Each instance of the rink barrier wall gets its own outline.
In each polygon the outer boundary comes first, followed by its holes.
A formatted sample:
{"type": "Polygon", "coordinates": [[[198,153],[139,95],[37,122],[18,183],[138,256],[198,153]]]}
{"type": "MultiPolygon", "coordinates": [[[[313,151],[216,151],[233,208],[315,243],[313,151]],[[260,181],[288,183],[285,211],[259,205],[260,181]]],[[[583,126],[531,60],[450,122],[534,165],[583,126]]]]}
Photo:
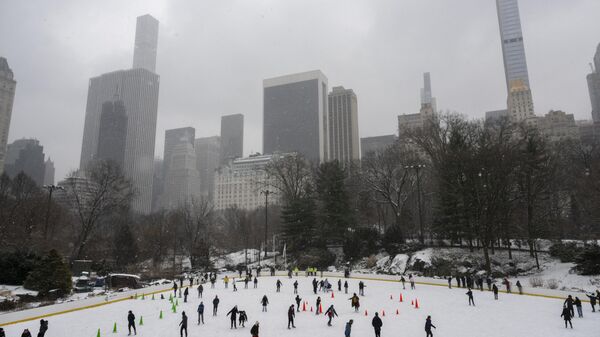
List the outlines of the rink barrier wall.
{"type": "MultiPolygon", "coordinates": [[[[0,323],[0,327],[17,324],[30,321],[59,315],[83,310],[95,308],[103,306],[128,300],[132,300],[143,295],[150,295],[163,293],[172,291],[173,290],[171,287],[150,292],[145,292],[140,295],[132,295],[88,305],[63,310],[21,319],[4,323],[0,323]]],[[[371,281],[378,281],[400,283],[400,280],[392,278],[392,275],[382,275],[380,276],[389,276],[387,277],[357,276],[350,275],[349,279],[371,281]]],[[[560,300],[565,300],[564,296],[551,295],[525,292],[521,295],[517,292],[511,292],[511,294],[521,296],[528,296],[560,300]]],[[[420,285],[444,287],[448,287],[447,283],[440,283],[419,281],[415,281],[415,284],[420,285]]],[[[340,275],[330,272],[324,272],[322,277],[331,277],[344,278],[342,273],[340,275]]],[[[260,277],[289,277],[285,272],[276,272],[275,276],[265,275],[260,277]]],[[[239,278],[239,274],[226,274],[231,279],[239,278]]],[[[305,273],[301,272],[297,277],[307,277],[305,273]]],[[[499,293],[507,293],[507,290],[499,290],[499,293]]],[[[589,300],[580,300],[583,302],[589,303],[589,300]]],[[[484,289],[485,293],[491,291],[484,289]]],[[[220,275],[224,277],[226,275],[220,275]]],[[[307,276],[311,277],[315,276],[307,276]]]]}

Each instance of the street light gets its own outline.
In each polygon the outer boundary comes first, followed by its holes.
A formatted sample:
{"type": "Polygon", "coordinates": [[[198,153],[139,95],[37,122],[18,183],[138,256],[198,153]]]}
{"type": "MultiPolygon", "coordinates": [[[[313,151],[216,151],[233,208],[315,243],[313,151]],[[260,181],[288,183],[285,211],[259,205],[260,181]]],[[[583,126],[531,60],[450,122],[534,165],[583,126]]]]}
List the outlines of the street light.
{"type": "Polygon", "coordinates": [[[48,190],[48,199],[47,210],[45,220],[44,235],[44,239],[47,239],[48,226],[50,213],[51,209],[51,205],[52,195],[55,190],[65,190],[65,188],[61,186],[53,185],[43,185],[44,189],[48,190]]]}
{"type": "Polygon", "coordinates": [[[268,233],[268,200],[269,194],[273,193],[270,190],[266,189],[267,190],[262,190],[260,193],[265,195],[265,234],[264,232],[265,245],[264,250],[265,248],[264,255],[265,260],[267,257],[267,253],[268,233]]]}
{"type": "Polygon", "coordinates": [[[420,180],[420,176],[419,171],[422,169],[426,168],[426,165],[422,164],[416,164],[418,165],[413,165],[405,166],[405,169],[414,169],[416,173],[417,181],[417,190],[418,206],[419,224],[420,230],[419,239],[422,245],[424,242],[423,221],[422,216],[421,195],[420,180]]]}

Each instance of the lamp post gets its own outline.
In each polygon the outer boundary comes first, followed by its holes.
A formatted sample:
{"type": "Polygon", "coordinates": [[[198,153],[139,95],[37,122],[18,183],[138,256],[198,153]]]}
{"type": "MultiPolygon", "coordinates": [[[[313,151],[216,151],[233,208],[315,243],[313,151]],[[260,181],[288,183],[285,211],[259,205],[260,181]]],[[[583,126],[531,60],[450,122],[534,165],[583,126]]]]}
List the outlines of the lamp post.
{"type": "Polygon", "coordinates": [[[45,220],[44,233],[44,239],[46,240],[47,238],[49,219],[51,209],[51,205],[52,195],[55,190],[65,190],[64,187],[55,185],[51,184],[53,185],[43,185],[44,189],[48,190],[48,201],[45,220]]]}
{"type": "Polygon", "coordinates": [[[269,190],[267,189],[260,192],[265,195],[265,229],[264,238],[265,242],[264,251],[264,257],[266,260],[267,256],[267,252],[268,234],[268,200],[269,194],[273,193],[269,190]]]}
{"type": "Polygon", "coordinates": [[[426,168],[426,165],[422,164],[419,164],[415,165],[405,166],[405,169],[414,169],[416,173],[417,181],[417,195],[419,223],[420,231],[419,235],[419,239],[422,245],[424,242],[424,234],[423,227],[422,210],[421,199],[420,176],[420,170],[426,168]]]}

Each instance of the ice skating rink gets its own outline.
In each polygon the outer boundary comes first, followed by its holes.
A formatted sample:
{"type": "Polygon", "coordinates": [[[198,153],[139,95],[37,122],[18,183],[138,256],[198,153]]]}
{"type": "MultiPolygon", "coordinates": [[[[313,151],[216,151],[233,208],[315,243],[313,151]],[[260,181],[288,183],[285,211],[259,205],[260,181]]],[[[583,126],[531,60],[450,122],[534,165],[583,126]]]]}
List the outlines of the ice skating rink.
{"type": "MultiPolygon", "coordinates": [[[[173,313],[168,298],[172,292],[164,292],[166,299],[160,300],[160,295],[155,295],[155,301],[148,295],[144,299],[128,300],[89,309],[48,317],[49,327],[46,337],[96,337],[99,328],[102,336],[127,336],[127,313],[131,309],[136,316],[138,336],[157,337],[179,336],[179,325],[182,310],[189,316],[189,336],[250,336],[250,328],[255,321],[260,321],[260,337],[319,337],[344,336],[344,326],[349,319],[353,319],[352,337],[374,336],[371,322],[374,313],[378,311],[383,321],[382,336],[425,336],[424,327],[426,316],[431,314],[433,324],[437,326],[433,336],[454,337],[498,337],[599,336],[600,312],[592,313],[589,303],[584,303],[584,318],[573,318],[574,330],[564,328],[564,322],[560,316],[562,309],[562,300],[501,293],[499,300],[495,301],[492,292],[473,290],[476,307],[469,307],[465,289],[423,285],[417,285],[416,290],[410,290],[408,281],[404,291],[400,282],[366,280],[365,296],[360,298],[360,310],[357,314],[351,307],[349,299],[354,292],[358,293],[358,279],[350,279],[348,295],[337,291],[337,278],[328,278],[335,290],[333,294],[320,292],[315,296],[312,291],[312,277],[299,276],[292,279],[285,277],[260,277],[257,290],[250,282],[246,290],[242,282],[237,283],[238,291],[233,293],[231,283],[226,290],[222,281],[217,282],[216,289],[211,289],[209,283],[204,285],[203,300],[197,297],[196,285],[191,289],[187,304],[178,297],[177,313],[173,313]],[[297,278],[299,285],[299,295],[307,305],[306,310],[296,314],[296,329],[287,330],[287,309],[294,302],[293,283],[297,278]],[[247,312],[249,320],[244,328],[230,329],[230,322],[226,314],[234,305],[247,312]],[[315,299],[321,295],[323,311],[333,303],[340,317],[334,318],[332,327],[327,327],[327,319],[322,315],[315,315],[315,299]],[[201,300],[205,303],[205,325],[197,325],[197,307],[201,300]],[[216,294],[220,299],[218,316],[212,317],[212,301],[216,294]],[[268,312],[263,313],[260,301],[265,293],[269,300],[268,312]],[[278,294],[275,285],[278,278],[284,283],[278,294]],[[419,304],[418,310],[410,304],[417,299],[419,304]],[[113,333],[113,326],[116,321],[118,333],[113,333]],[[139,318],[143,316],[143,325],[139,325],[139,318]],[[162,309],[164,319],[158,319],[162,309]],[[404,301],[398,301],[401,293],[404,301]]],[[[33,336],[37,335],[39,324],[37,320],[4,326],[7,337],[20,337],[25,328],[29,329],[33,336]]]]}

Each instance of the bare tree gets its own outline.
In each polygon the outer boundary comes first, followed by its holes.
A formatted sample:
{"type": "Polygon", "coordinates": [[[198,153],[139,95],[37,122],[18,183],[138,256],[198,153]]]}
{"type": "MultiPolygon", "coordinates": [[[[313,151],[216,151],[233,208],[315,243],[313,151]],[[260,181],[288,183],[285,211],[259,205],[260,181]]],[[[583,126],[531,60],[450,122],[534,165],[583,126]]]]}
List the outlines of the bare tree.
{"type": "Polygon", "coordinates": [[[114,212],[128,209],[133,198],[134,194],[131,183],[125,178],[117,165],[109,161],[98,161],[87,170],[83,177],[74,172],[69,177],[65,186],[65,194],[77,221],[74,234],[75,235],[73,249],[71,255],[71,261],[81,258],[91,236],[101,220],[114,212]]]}

